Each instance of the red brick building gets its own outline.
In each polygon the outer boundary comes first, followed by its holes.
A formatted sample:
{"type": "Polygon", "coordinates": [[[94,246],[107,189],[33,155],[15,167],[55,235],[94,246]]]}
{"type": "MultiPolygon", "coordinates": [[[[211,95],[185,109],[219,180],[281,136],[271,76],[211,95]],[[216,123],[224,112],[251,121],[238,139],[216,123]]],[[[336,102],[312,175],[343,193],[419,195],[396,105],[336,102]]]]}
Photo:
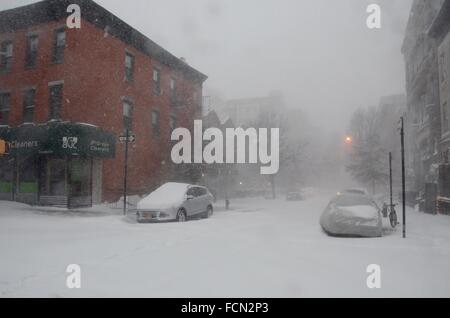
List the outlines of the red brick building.
{"type": "Polygon", "coordinates": [[[65,205],[72,194],[78,191],[91,193],[82,197],[93,202],[118,200],[123,190],[124,145],[114,141],[128,125],[138,140],[129,147],[129,193],[145,193],[162,182],[167,176],[170,157],[170,134],[174,127],[191,127],[194,119],[201,116],[202,86],[207,77],[167,51],[91,0],[47,0],[34,4],[0,12],[0,139],[6,139],[11,147],[10,155],[0,159],[0,199],[12,199],[32,203],[65,205]],[[78,4],[81,10],[81,29],[68,28],[66,22],[69,15],[66,10],[70,4],[78,4]],[[74,142],[94,152],[70,149],[74,142]],[[57,140],[49,142],[52,136],[59,136],[57,140]],[[97,149],[95,145],[104,146],[108,149],[97,149]],[[84,179],[77,183],[73,179],[84,179]],[[94,137],[98,130],[99,138],[94,137]]]}

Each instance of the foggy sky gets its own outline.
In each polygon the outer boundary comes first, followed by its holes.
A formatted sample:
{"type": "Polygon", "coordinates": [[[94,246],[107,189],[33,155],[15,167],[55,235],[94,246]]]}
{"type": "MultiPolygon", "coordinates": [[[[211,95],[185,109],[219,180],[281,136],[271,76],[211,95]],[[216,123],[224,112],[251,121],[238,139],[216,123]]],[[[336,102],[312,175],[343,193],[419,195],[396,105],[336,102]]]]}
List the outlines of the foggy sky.
{"type": "MultiPolygon", "coordinates": [[[[218,92],[225,98],[263,96],[273,91],[280,91],[284,94],[289,106],[302,108],[308,113],[315,125],[329,131],[345,131],[352,111],[358,107],[378,104],[379,98],[384,95],[404,93],[404,64],[400,50],[412,0],[225,0],[96,0],[104,7],[143,33],[178,57],[185,57],[191,65],[209,76],[204,93],[218,92]],[[378,3],[382,10],[382,30],[369,30],[366,26],[366,7],[372,3],[378,3]]],[[[38,1],[22,0],[1,0],[0,10],[7,9],[38,1]]]]}

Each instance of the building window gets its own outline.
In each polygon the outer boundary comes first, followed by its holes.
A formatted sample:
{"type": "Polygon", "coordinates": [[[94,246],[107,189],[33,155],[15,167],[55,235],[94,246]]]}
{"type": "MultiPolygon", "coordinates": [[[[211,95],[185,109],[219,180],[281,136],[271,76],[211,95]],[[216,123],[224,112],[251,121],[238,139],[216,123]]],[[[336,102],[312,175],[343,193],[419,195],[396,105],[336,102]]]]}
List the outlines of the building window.
{"type": "Polygon", "coordinates": [[[0,93],[0,125],[8,125],[9,120],[10,106],[10,93],[0,93]]]}
{"type": "Polygon", "coordinates": [[[169,123],[170,128],[173,132],[177,127],[177,117],[175,115],[171,115],[173,116],[170,116],[169,123]]]}
{"type": "Polygon", "coordinates": [[[170,96],[172,104],[176,103],[177,97],[177,84],[176,79],[172,77],[171,79],[170,77],[170,96]]]}
{"type": "Polygon", "coordinates": [[[153,111],[152,114],[152,130],[154,135],[156,136],[160,136],[160,113],[157,111],[153,111]]]}
{"type": "Polygon", "coordinates": [[[66,45],[66,33],[65,29],[59,29],[55,31],[54,46],[53,58],[53,62],[58,64],[64,62],[64,53],[66,45]]]}
{"type": "Polygon", "coordinates": [[[34,114],[35,108],[35,96],[36,91],[35,89],[31,89],[26,91],[25,90],[24,98],[23,107],[24,105],[23,116],[23,122],[26,123],[32,123],[33,121],[34,114]]]}
{"type": "Polygon", "coordinates": [[[127,82],[132,83],[134,80],[134,69],[135,59],[133,55],[129,53],[126,53],[125,58],[125,78],[127,82]]]}
{"type": "Polygon", "coordinates": [[[0,61],[0,72],[4,74],[10,72],[12,67],[13,51],[13,43],[10,41],[5,41],[1,44],[0,61]]]}
{"type": "Polygon", "coordinates": [[[25,67],[28,68],[35,68],[36,66],[37,59],[38,53],[38,47],[39,39],[37,35],[29,35],[27,39],[27,47],[26,56],[25,67]]]}
{"type": "Polygon", "coordinates": [[[58,84],[56,85],[50,86],[50,99],[49,103],[50,107],[50,120],[56,120],[61,118],[61,112],[63,100],[63,84],[58,84]]]}
{"type": "Polygon", "coordinates": [[[155,95],[161,95],[161,77],[160,72],[158,69],[154,68],[153,71],[153,78],[154,88],[153,90],[155,95]]]}
{"type": "Polygon", "coordinates": [[[132,102],[128,100],[124,100],[123,103],[123,115],[124,129],[127,130],[132,130],[133,124],[133,106],[132,102]]]}

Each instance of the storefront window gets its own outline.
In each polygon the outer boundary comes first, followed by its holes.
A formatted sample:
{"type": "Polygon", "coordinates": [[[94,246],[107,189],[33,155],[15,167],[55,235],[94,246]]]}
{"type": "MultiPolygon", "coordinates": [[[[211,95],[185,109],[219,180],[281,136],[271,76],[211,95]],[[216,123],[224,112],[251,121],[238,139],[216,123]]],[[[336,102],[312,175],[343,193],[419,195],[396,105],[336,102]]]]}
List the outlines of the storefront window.
{"type": "Polygon", "coordinates": [[[0,194],[5,193],[12,193],[13,179],[13,166],[14,168],[13,160],[12,158],[4,157],[0,157],[0,194]]]}
{"type": "Polygon", "coordinates": [[[29,157],[21,158],[18,162],[18,179],[19,193],[37,193],[37,189],[36,166],[36,161],[35,157],[31,156],[29,157]]]}

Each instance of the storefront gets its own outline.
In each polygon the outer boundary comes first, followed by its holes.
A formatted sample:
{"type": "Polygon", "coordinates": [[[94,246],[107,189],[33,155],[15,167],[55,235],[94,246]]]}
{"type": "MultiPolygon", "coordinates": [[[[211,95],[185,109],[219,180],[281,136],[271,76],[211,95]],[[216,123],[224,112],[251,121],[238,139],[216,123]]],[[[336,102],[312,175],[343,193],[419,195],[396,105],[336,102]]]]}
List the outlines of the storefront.
{"type": "Polygon", "coordinates": [[[25,125],[17,128],[3,129],[0,136],[9,142],[9,155],[0,158],[0,200],[13,200],[34,205],[53,206],[74,208],[91,206],[95,200],[94,196],[101,192],[102,182],[97,178],[101,178],[102,161],[115,158],[115,136],[97,127],[85,124],[61,122],[55,122],[42,125],[25,125]]]}

